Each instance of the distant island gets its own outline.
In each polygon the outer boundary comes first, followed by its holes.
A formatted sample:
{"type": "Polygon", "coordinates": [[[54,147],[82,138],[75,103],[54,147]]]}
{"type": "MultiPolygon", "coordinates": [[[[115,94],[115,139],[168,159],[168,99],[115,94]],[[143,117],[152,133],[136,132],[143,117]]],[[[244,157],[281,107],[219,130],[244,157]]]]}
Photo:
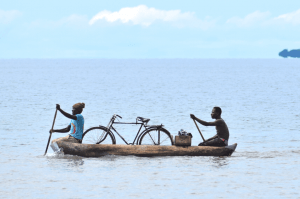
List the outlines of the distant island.
{"type": "Polygon", "coordinates": [[[285,49],[279,53],[279,56],[286,58],[288,57],[299,58],[300,58],[300,49],[291,50],[289,51],[286,49],[285,49]]]}

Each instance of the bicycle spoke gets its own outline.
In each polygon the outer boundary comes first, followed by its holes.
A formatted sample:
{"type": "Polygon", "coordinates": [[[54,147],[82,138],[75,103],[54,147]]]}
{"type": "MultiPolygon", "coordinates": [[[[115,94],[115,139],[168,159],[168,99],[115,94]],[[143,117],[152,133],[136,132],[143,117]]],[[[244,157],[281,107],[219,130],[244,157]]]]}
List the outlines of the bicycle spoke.
{"type": "Polygon", "coordinates": [[[165,136],[165,138],[159,143],[164,143],[168,141],[169,141],[169,137],[165,136]]]}
{"type": "Polygon", "coordinates": [[[143,134],[139,143],[139,144],[148,145],[172,145],[172,141],[170,136],[168,132],[166,130],[162,130],[152,129],[143,134]]]}
{"type": "Polygon", "coordinates": [[[148,139],[152,139],[150,140],[152,141],[154,145],[158,145],[155,143],[156,137],[155,139],[156,135],[154,132],[152,136],[150,133],[148,133],[149,137],[148,139]]]}
{"type": "Polygon", "coordinates": [[[106,133],[103,129],[102,134],[101,131],[99,132],[99,136],[100,134],[101,133],[101,136],[98,137],[96,144],[97,143],[99,142],[100,143],[104,137],[105,140],[104,135],[108,136],[107,135],[106,133]]]}
{"type": "Polygon", "coordinates": [[[94,127],[89,129],[83,134],[83,138],[82,143],[85,144],[114,144],[114,140],[111,135],[112,134],[109,134],[105,128],[106,127],[94,127]]]}

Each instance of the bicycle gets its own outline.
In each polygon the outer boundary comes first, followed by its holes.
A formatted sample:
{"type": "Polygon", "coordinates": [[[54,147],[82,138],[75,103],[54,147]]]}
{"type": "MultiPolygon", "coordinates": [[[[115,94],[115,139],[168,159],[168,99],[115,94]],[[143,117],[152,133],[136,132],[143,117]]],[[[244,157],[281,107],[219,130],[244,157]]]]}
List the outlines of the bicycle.
{"type": "Polygon", "coordinates": [[[162,125],[148,125],[149,119],[141,117],[137,117],[135,123],[121,122],[115,122],[115,119],[118,117],[122,119],[122,117],[118,115],[114,114],[108,123],[107,127],[102,126],[94,127],[90,128],[83,133],[82,144],[116,144],[115,136],[112,130],[128,145],[135,145],[133,144],[140,145],[173,145],[173,141],[172,136],[162,125]],[[113,124],[130,124],[141,125],[132,143],[128,143],[119,133],[114,127],[113,124]],[[142,127],[146,129],[141,132],[142,127]]]}

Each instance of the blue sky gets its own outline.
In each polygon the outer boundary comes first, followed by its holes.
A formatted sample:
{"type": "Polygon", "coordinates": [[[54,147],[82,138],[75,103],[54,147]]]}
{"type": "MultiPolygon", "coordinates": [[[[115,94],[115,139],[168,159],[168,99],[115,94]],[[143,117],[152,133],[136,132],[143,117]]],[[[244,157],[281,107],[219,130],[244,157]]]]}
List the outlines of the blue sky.
{"type": "Polygon", "coordinates": [[[294,0],[277,1],[265,0],[240,1],[235,0],[221,1],[212,0],[208,1],[193,1],[189,0],[181,1],[137,1],[133,0],[121,1],[110,1],[90,0],[82,1],[72,0],[32,1],[11,0],[0,3],[0,59],[21,58],[278,58],[278,52],[284,49],[300,49],[300,0],[294,0]]]}

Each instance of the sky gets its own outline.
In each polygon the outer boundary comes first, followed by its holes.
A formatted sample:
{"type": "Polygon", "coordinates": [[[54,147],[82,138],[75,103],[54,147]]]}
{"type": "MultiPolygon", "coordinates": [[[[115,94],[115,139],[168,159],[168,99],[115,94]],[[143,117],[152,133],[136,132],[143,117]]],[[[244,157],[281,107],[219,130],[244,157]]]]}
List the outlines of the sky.
{"type": "Polygon", "coordinates": [[[196,0],[173,1],[166,0],[162,1],[152,0],[139,1],[135,0],[118,1],[86,0],[53,0],[49,1],[33,0],[15,0],[5,1],[0,2],[0,59],[28,58],[33,59],[54,58],[115,58],[119,59],[184,58],[279,58],[278,53],[284,49],[300,49],[300,0],[275,1],[271,0],[254,0],[250,1],[232,0],[221,1],[213,0],[208,1],[196,0]]]}

